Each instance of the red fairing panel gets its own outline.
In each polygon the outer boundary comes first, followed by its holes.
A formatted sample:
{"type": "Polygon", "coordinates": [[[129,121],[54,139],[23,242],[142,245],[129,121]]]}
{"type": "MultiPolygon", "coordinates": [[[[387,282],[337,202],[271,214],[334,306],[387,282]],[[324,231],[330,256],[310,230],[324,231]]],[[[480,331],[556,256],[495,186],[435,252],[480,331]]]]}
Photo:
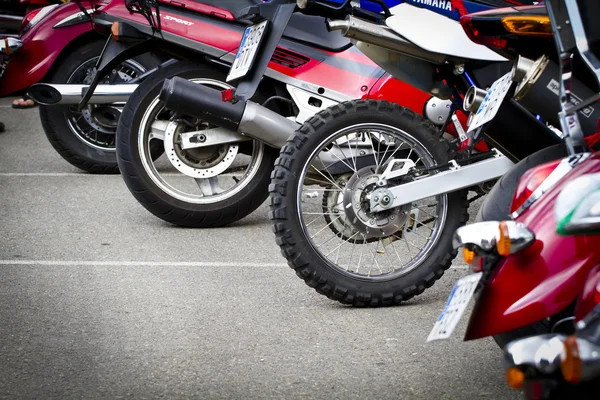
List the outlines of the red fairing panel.
{"type": "Polygon", "coordinates": [[[499,262],[488,283],[481,292],[471,315],[464,340],[471,340],[494,335],[519,328],[552,316],[574,302],[584,286],[589,273],[600,261],[600,235],[570,236],[561,236],[556,233],[557,222],[554,217],[554,207],[556,198],[568,182],[584,174],[600,172],[600,154],[596,154],[573,170],[517,220],[529,227],[536,235],[536,241],[531,247],[499,262]]]}
{"type": "MultiPolygon", "coordinates": [[[[92,23],[84,23],[57,29],[52,27],[68,16],[81,12],[76,3],[64,3],[52,11],[22,36],[23,47],[11,57],[0,86],[0,97],[26,88],[35,83],[41,81],[64,48],[73,40],[83,34],[92,30],[92,23]]],[[[91,2],[82,1],[82,5],[87,9],[91,8],[91,2]]]]}

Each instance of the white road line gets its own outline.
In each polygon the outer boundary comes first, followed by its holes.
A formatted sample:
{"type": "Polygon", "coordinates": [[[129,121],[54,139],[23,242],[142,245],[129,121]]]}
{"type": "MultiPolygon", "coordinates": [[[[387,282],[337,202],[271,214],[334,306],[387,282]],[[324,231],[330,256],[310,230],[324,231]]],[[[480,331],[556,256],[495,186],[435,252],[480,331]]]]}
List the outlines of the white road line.
{"type": "MultiPolygon", "coordinates": [[[[67,177],[76,176],[80,177],[93,176],[107,176],[105,175],[101,175],[81,173],[0,173],[0,176],[7,177],[67,177]]],[[[110,176],[112,175],[107,175],[110,176]]]]}
{"type": "Polygon", "coordinates": [[[174,261],[170,262],[158,261],[154,262],[150,261],[87,261],[65,260],[19,260],[0,260],[0,265],[10,266],[11,265],[26,265],[49,266],[151,266],[186,267],[277,267],[288,266],[284,263],[278,263],[226,262],[188,262],[174,261]]]}
{"type": "MultiPolygon", "coordinates": [[[[263,267],[287,267],[287,264],[283,263],[238,262],[186,262],[176,261],[168,262],[162,261],[158,262],[146,261],[87,261],[65,260],[26,260],[18,259],[16,260],[0,260],[0,265],[9,266],[25,265],[44,266],[135,266],[142,266],[189,267],[238,267],[242,268],[263,267]]],[[[453,266],[449,269],[456,269],[460,270],[469,268],[463,264],[458,266],[453,266]]]]}

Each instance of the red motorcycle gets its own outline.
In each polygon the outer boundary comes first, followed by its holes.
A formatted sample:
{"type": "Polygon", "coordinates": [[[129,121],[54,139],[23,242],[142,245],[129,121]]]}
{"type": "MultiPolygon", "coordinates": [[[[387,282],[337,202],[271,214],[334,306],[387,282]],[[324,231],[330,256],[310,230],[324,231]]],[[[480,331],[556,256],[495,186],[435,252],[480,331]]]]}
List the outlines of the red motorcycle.
{"type": "MultiPolygon", "coordinates": [[[[511,341],[505,348],[503,362],[506,372],[507,383],[514,389],[522,389],[527,400],[541,400],[570,398],[585,399],[596,399],[600,385],[600,266],[594,246],[600,243],[600,155],[596,154],[581,163],[544,196],[544,204],[538,205],[550,216],[539,226],[541,235],[536,238],[551,250],[545,255],[556,257],[546,258],[532,257],[532,264],[518,266],[522,269],[533,267],[532,274],[545,275],[540,281],[539,289],[549,291],[547,299],[562,302],[571,299],[567,307],[571,316],[565,316],[564,322],[575,322],[576,332],[569,334],[559,327],[552,332],[511,341]]],[[[552,304],[543,298],[541,304],[552,304]]]]}
{"type": "MultiPolygon", "coordinates": [[[[91,15],[101,3],[93,0],[51,5],[32,11],[23,18],[18,37],[12,37],[0,41],[0,49],[0,82],[0,97],[23,90],[40,81],[79,84],[89,84],[92,79],[95,66],[107,39],[94,30],[91,15]]],[[[95,117],[95,104],[79,110],[74,106],[52,108],[40,107],[40,115],[43,128],[50,142],[59,153],[73,165],[91,172],[116,172],[114,149],[107,152],[103,146],[107,145],[101,138],[108,138],[108,145],[114,145],[115,126],[95,117]]],[[[151,54],[145,54],[128,60],[123,60],[102,80],[107,83],[122,83],[130,81],[159,65],[161,60],[151,54]]]]}
{"type": "MultiPolygon", "coordinates": [[[[465,341],[492,336],[500,346],[506,347],[509,361],[509,380],[516,386],[522,385],[530,373],[531,365],[547,375],[556,371],[560,351],[556,352],[556,346],[562,348],[562,335],[574,332],[574,321],[580,320],[576,327],[583,330],[597,314],[589,314],[599,301],[598,286],[600,254],[597,250],[600,240],[597,234],[598,210],[598,178],[596,173],[600,172],[600,154],[589,154],[588,145],[593,146],[598,141],[598,134],[583,138],[578,112],[598,100],[598,93],[572,106],[569,90],[573,74],[561,73],[560,91],[562,100],[560,118],[565,136],[564,140],[571,156],[533,168],[523,175],[514,193],[510,213],[514,220],[481,222],[458,229],[454,238],[454,247],[463,246],[464,259],[475,273],[458,281],[428,340],[444,339],[450,336],[472,297],[477,293],[477,300],[468,324],[465,341]]],[[[579,65],[591,69],[596,84],[600,82],[600,67],[596,62],[595,46],[600,36],[590,29],[588,18],[600,11],[598,3],[582,1],[562,3],[562,0],[550,0],[546,2],[553,26],[570,26],[554,33],[560,53],[562,71],[581,73],[581,69],[574,69],[573,54],[577,49],[583,62],[579,65]]],[[[537,399],[549,398],[550,393],[540,380],[525,394],[537,399]]],[[[589,377],[598,373],[597,354],[593,356],[593,348],[588,346],[587,362],[595,364],[589,367],[589,377]]],[[[583,376],[581,369],[573,372],[583,376]]]]}

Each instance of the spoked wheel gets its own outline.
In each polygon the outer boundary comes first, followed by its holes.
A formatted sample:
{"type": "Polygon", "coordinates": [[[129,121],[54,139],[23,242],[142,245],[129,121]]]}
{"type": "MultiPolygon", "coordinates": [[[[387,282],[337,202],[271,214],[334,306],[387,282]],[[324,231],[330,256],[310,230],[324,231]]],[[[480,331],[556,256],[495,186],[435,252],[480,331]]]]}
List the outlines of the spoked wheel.
{"type": "Polygon", "coordinates": [[[146,79],[138,88],[125,107],[118,131],[118,161],[125,181],[132,193],[143,206],[163,220],[183,226],[194,227],[222,226],[241,219],[257,208],[266,199],[270,173],[275,157],[275,152],[259,142],[252,140],[211,144],[215,139],[213,126],[199,119],[166,110],[158,96],[164,80],[176,76],[187,78],[196,83],[219,89],[231,88],[224,82],[225,73],[208,66],[182,62],[170,66],[146,79]],[[153,161],[152,153],[157,143],[164,148],[165,156],[153,161]]]}
{"type": "MultiPolygon", "coordinates": [[[[123,104],[105,105],[98,105],[90,104],[80,111],[76,105],[66,105],[40,106],[40,116],[43,128],[51,144],[63,158],[76,167],[92,173],[118,173],[115,148],[117,126],[121,113],[123,104]]],[[[62,61],[51,79],[52,83],[83,84],[91,84],[94,68],[104,45],[104,41],[95,41],[83,45],[62,61]]],[[[150,55],[143,55],[135,59],[128,60],[119,65],[101,83],[114,84],[125,83],[135,78],[147,70],[158,66],[159,60],[150,55]]],[[[160,154],[161,149],[157,149],[155,156],[160,154]]]]}
{"type": "Polygon", "coordinates": [[[386,202],[393,201],[385,189],[422,178],[415,171],[447,162],[453,154],[448,144],[432,126],[408,110],[386,102],[353,101],[332,107],[318,114],[306,123],[284,147],[276,164],[271,187],[271,213],[278,242],[290,265],[305,282],[320,293],[338,301],[359,306],[375,306],[396,304],[422,292],[436,281],[450,265],[456,253],[451,244],[453,232],[467,220],[467,204],[465,191],[436,196],[383,211],[372,211],[371,200],[386,202]]]}

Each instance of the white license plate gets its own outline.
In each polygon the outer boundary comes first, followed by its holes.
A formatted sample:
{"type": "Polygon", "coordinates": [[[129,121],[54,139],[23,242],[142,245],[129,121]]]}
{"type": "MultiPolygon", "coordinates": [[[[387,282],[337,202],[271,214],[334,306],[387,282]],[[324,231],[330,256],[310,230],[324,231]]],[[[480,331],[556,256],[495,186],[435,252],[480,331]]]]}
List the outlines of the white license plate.
{"type": "Polygon", "coordinates": [[[267,26],[269,21],[265,20],[253,26],[247,27],[242,38],[234,61],[227,78],[227,82],[244,77],[251,69],[261,44],[262,39],[265,35],[267,26]]]}
{"type": "Polygon", "coordinates": [[[482,272],[476,274],[470,275],[458,280],[453,289],[442,312],[436,322],[426,341],[428,342],[436,340],[448,339],[451,335],[465,311],[467,306],[474,294],[478,284],[482,276],[482,272]]]}
{"type": "Polygon", "coordinates": [[[495,81],[488,91],[482,103],[472,120],[467,133],[469,133],[480,127],[493,119],[496,115],[501,105],[503,100],[511,86],[512,83],[511,76],[510,72],[495,81]]]}

